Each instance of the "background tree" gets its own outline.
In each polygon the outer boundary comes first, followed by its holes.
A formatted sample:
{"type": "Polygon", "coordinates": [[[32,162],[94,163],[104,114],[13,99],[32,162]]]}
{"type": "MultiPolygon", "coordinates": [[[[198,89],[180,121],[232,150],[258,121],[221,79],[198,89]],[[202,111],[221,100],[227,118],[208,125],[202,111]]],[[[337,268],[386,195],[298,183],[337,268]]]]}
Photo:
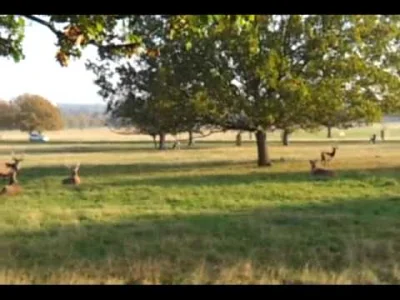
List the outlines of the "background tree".
{"type": "Polygon", "coordinates": [[[309,75],[313,86],[312,93],[315,104],[319,107],[316,111],[317,122],[328,128],[328,137],[331,137],[331,127],[347,128],[361,122],[367,124],[381,120],[384,113],[389,113],[397,110],[399,106],[400,81],[398,76],[399,62],[400,57],[395,50],[399,45],[399,16],[353,16],[324,16],[319,22],[318,32],[321,38],[317,40],[322,45],[315,49],[314,54],[319,52],[320,60],[313,61],[313,66],[309,68],[309,75]]]}
{"type": "Polygon", "coordinates": [[[0,129],[6,130],[15,129],[16,127],[15,121],[16,113],[15,107],[13,107],[10,103],[10,102],[3,100],[0,99],[0,129]]]}
{"type": "Polygon", "coordinates": [[[61,130],[63,127],[63,123],[61,115],[60,110],[49,101],[41,96],[37,95],[27,94],[23,94],[12,101],[12,105],[15,106],[16,112],[16,122],[21,131],[25,131],[30,132],[37,131],[39,132],[53,130],[61,130]]]}
{"type": "Polygon", "coordinates": [[[163,28],[145,44],[160,49],[162,56],[153,56],[142,54],[136,62],[124,62],[114,68],[108,61],[90,62],[86,66],[95,72],[98,78],[96,82],[100,89],[100,94],[108,100],[108,111],[112,111],[112,116],[124,119],[128,125],[133,125],[142,132],[160,136],[160,149],[164,148],[165,134],[175,135],[181,132],[189,132],[189,144],[193,143],[193,132],[198,132],[204,137],[201,126],[205,125],[204,118],[209,118],[212,113],[212,104],[203,92],[204,84],[200,79],[203,61],[200,47],[190,49],[185,39],[170,39],[167,25],[168,16],[144,16],[139,23],[143,26],[137,31],[144,35],[156,28],[163,28]],[[114,78],[110,78],[109,74],[116,75],[117,83],[113,84],[114,78]]]}

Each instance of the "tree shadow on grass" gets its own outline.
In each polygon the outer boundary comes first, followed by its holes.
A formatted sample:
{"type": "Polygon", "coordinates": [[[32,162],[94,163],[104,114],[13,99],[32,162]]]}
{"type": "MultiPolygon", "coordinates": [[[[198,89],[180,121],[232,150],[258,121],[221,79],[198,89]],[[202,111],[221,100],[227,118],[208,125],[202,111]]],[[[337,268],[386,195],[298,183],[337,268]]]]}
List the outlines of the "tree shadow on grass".
{"type": "MultiPolygon", "coordinates": [[[[97,177],[111,177],[115,176],[118,180],[111,179],[109,183],[114,186],[121,186],[150,185],[166,187],[173,186],[202,186],[249,184],[256,182],[289,182],[320,181],[337,181],[353,179],[366,181],[372,180],[379,184],[390,186],[397,183],[395,181],[400,177],[399,173],[400,167],[392,167],[353,169],[338,170],[337,175],[333,178],[314,177],[310,175],[310,171],[292,171],[275,169],[276,166],[291,163],[274,159],[272,168],[261,168],[257,167],[256,162],[251,160],[236,161],[222,160],[217,161],[192,162],[150,163],[141,163],[105,165],[88,165],[82,164],[80,170],[80,174],[82,178],[97,177]],[[196,170],[213,169],[217,168],[219,172],[222,168],[226,168],[226,173],[222,174],[194,174],[196,170]],[[148,177],[140,178],[140,175],[155,173],[171,172],[166,176],[162,176],[147,178],[148,177]],[[236,167],[248,167],[248,173],[232,174],[236,167]],[[124,175],[132,175],[135,177],[127,178],[120,178],[124,175]],[[181,172],[175,176],[174,171],[181,172]]],[[[68,176],[68,170],[63,166],[58,167],[52,166],[43,166],[41,167],[29,167],[21,169],[19,177],[21,182],[27,182],[45,177],[60,176],[68,176]]],[[[303,162],[307,166],[307,160],[303,162]]]]}
{"type": "MultiPolygon", "coordinates": [[[[154,148],[148,147],[130,147],[106,146],[92,146],[91,147],[77,146],[58,147],[38,148],[34,147],[25,149],[23,151],[17,150],[18,153],[22,152],[26,155],[39,154],[60,154],[77,153],[81,154],[90,153],[116,153],[117,156],[122,152],[139,152],[155,150],[154,148]]],[[[9,155],[10,151],[7,149],[0,150],[0,155],[9,155]]]]}
{"type": "MultiPolygon", "coordinates": [[[[262,183],[280,183],[303,182],[319,182],[322,184],[328,182],[341,182],[344,180],[357,180],[367,184],[371,182],[377,186],[390,186],[399,184],[400,176],[398,172],[400,168],[385,168],[355,169],[349,169],[338,172],[336,176],[331,178],[327,177],[316,177],[311,175],[309,171],[286,172],[282,170],[276,171],[269,169],[265,169],[265,172],[253,171],[250,167],[248,173],[236,174],[232,174],[232,164],[220,164],[215,167],[231,167],[225,174],[184,174],[163,176],[147,178],[118,178],[118,181],[109,181],[114,186],[129,186],[144,185],[157,186],[166,188],[170,187],[205,186],[213,186],[232,185],[262,183]]],[[[254,166],[253,170],[258,168],[254,166]]]]}
{"type": "MultiPolygon", "coordinates": [[[[238,161],[234,162],[226,160],[219,160],[217,161],[193,162],[149,163],[142,163],[140,162],[128,164],[92,165],[85,165],[83,161],[80,168],[80,173],[82,177],[88,177],[92,176],[96,177],[129,175],[138,175],[152,173],[178,171],[190,171],[202,169],[229,166],[237,166],[250,164],[255,162],[249,161],[238,161]]],[[[64,176],[69,173],[63,165],[61,166],[38,166],[21,168],[20,175],[21,180],[39,179],[43,177],[56,176],[64,176]]]]}
{"type": "Polygon", "coordinates": [[[258,207],[254,210],[208,214],[164,216],[130,217],[111,223],[100,223],[84,215],[78,216],[78,225],[68,226],[54,226],[38,231],[21,231],[0,234],[4,254],[0,260],[0,269],[26,272],[38,282],[54,280],[60,282],[72,280],[67,276],[90,278],[101,282],[113,277],[118,278],[127,283],[156,281],[162,283],[211,283],[217,281],[235,283],[240,281],[255,282],[262,277],[267,281],[273,279],[283,282],[319,282],[345,279],[354,283],[365,283],[373,281],[398,283],[398,277],[393,272],[393,262],[400,259],[399,243],[400,197],[367,199],[341,199],[334,203],[319,205],[286,206],[279,208],[258,207]],[[328,277],[322,278],[312,275],[313,270],[321,270],[328,277]]]}
{"type": "MultiPolygon", "coordinates": [[[[163,150],[155,149],[152,143],[143,143],[137,144],[132,143],[130,144],[112,143],[92,144],[94,145],[82,143],[77,146],[67,145],[63,146],[59,146],[37,147],[29,145],[30,146],[22,150],[16,150],[16,152],[23,152],[27,155],[34,154],[56,154],[77,153],[81,154],[90,153],[116,153],[117,156],[121,153],[132,152],[149,152],[158,153],[175,152],[178,150],[171,149],[171,145],[167,144],[167,149],[163,150]]],[[[215,149],[224,145],[216,144],[204,144],[204,145],[188,147],[183,147],[178,151],[189,151],[203,149],[215,149]]],[[[10,149],[0,149],[0,155],[10,155],[10,153],[12,146],[10,146],[10,149]]]]}

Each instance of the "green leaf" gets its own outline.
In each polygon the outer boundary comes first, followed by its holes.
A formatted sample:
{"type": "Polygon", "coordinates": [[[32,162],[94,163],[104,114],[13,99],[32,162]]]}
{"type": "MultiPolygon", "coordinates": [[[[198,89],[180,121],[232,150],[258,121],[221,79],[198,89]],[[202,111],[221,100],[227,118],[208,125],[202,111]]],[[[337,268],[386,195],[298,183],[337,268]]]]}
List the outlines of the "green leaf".
{"type": "Polygon", "coordinates": [[[142,38],[139,36],[135,34],[131,34],[129,35],[128,36],[128,42],[133,43],[140,43],[142,42],[142,38]]]}
{"type": "Polygon", "coordinates": [[[169,37],[170,39],[174,39],[175,34],[175,30],[172,28],[169,33],[169,37]]]}
{"type": "Polygon", "coordinates": [[[189,51],[192,47],[192,43],[193,42],[190,41],[186,42],[185,46],[187,48],[185,49],[189,51]]]}
{"type": "Polygon", "coordinates": [[[97,22],[96,25],[96,29],[98,33],[99,31],[99,33],[103,31],[104,27],[102,23],[101,22],[97,22]]]}

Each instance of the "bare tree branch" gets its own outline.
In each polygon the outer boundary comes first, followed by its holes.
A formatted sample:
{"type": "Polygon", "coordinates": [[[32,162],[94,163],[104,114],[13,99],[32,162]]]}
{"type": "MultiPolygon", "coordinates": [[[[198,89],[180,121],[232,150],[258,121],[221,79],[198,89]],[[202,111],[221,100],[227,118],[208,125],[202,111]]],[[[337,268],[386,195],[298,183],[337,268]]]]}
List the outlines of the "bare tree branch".
{"type": "MultiPolygon", "coordinates": [[[[90,44],[95,46],[101,49],[102,50],[112,50],[132,48],[138,47],[142,44],[136,42],[130,43],[116,44],[102,45],[97,41],[92,39],[87,41],[87,44],[90,44]]],[[[33,15],[21,15],[25,18],[42,25],[46,27],[54,33],[58,38],[63,39],[67,38],[64,33],[56,29],[51,23],[33,15]]],[[[150,32],[149,36],[151,36],[161,29],[161,26],[150,32]]],[[[134,25],[138,20],[138,18],[136,18],[133,23],[134,25]]]]}
{"type": "Polygon", "coordinates": [[[46,21],[33,15],[21,15],[24,17],[30,20],[40,24],[46,27],[52,31],[56,36],[60,38],[64,37],[64,34],[60,31],[56,29],[53,25],[46,21]]]}
{"type": "Polygon", "coordinates": [[[201,134],[197,136],[193,136],[193,139],[196,139],[205,138],[212,135],[212,134],[219,133],[227,131],[223,129],[219,129],[217,130],[211,130],[207,133],[206,134],[202,132],[199,133],[201,134]]]}

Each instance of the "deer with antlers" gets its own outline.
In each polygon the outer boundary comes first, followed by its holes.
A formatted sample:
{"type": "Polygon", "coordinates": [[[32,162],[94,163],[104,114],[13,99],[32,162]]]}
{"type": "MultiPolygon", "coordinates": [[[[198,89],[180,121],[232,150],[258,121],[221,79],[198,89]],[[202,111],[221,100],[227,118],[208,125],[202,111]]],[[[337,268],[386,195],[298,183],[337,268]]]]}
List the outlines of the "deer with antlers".
{"type": "Polygon", "coordinates": [[[18,159],[14,154],[14,152],[11,153],[11,154],[13,162],[6,162],[2,164],[0,164],[0,177],[6,178],[11,176],[14,172],[18,173],[19,172],[21,163],[24,159],[24,155],[21,155],[18,159]]]}
{"type": "Polygon", "coordinates": [[[70,177],[65,178],[62,180],[62,184],[67,185],[76,185],[74,186],[80,185],[81,181],[80,177],[78,174],[80,167],[80,163],[78,163],[73,167],[72,167],[65,165],[65,166],[71,173],[70,177]]]}
{"type": "Polygon", "coordinates": [[[311,167],[311,175],[316,176],[322,176],[331,177],[335,176],[335,172],[332,170],[325,169],[321,168],[317,168],[316,166],[317,160],[309,160],[311,167]]]}
{"type": "Polygon", "coordinates": [[[331,152],[323,151],[321,153],[321,161],[324,165],[328,162],[329,162],[335,157],[338,147],[334,146],[336,147],[332,147],[332,151],[331,152]]]}
{"type": "Polygon", "coordinates": [[[17,171],[13,170],[15,171],[12,171],[9,177],[9,183],[0,191],[0,195],[11,196],[18,194],[22,192],[22,189],[18,182],[17,177],[17,171]]]}

